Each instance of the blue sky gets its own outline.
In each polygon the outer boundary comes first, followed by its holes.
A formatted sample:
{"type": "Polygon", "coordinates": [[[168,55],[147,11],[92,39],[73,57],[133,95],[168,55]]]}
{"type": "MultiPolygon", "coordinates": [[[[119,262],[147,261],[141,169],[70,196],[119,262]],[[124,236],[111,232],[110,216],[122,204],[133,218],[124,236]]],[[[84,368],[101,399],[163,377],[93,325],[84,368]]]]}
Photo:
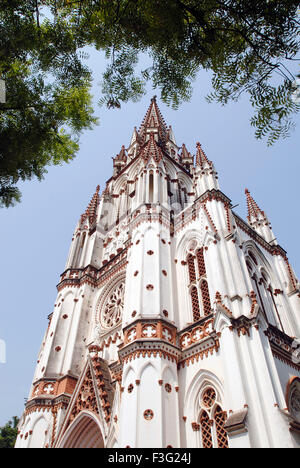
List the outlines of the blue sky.
{"type": "MultiPolygon", "coordinates": [[[[2,286],[0,324],[0,339],[5,340],[7,351],[7,363],[0,365],[0,426],[14,415],[21,415],[33,376],[38,352],[47,324],[47,317],[53,310],[56,297],[56,285],[64,268],[73,232],[79,217],[84,211],[98,184],[104,189],[106,180],[112,175],[112,159],[120,150],[122,145],[128,146],[134,126],[139,126],[154,94],[158,94],[158,104],[167,123],[172,125],[178,145],[185,143],[189,151],[195,154],[196,141],[200,141],[209,159],[213,161],[218,172],[221,189],[238,206],[235,210],[241,217],[246,218],[246,203],[244,191],[247,187],[258,204],[268,215],[279,244],[288,251],[288,256],[298,276],[300,272],[299,233],[299,173],[300,167],[299,146],[299,115],[296,119],[298,127],[289,139],[279,141],[269,149],[264,141],[257,141],[249,122],[253,111],[246,98],[223,107],[217,104],[208,104],[204,97],[210,90],[208,73],[201,73],[195,85],[192,100],[175,111],[162,104],[159,99],[159,91],[150,90],[140,102],[123,105],[121,110],[96,109],[100,119],[100,126],[82,135],[80,153],[71,164],[58,167],[51,167],[43,182],[32,181],[20,185],[23,196],[21,204],[13,208],[0,210],[1,229],[0,233],[2,286]]],[[[92,53],[89,61],[97,76],[95,83],[99,82],[103,61],[98,54],[92,53]]],[[[95,98],[99,98],[100,89],[95,85],[95,98]]]]}

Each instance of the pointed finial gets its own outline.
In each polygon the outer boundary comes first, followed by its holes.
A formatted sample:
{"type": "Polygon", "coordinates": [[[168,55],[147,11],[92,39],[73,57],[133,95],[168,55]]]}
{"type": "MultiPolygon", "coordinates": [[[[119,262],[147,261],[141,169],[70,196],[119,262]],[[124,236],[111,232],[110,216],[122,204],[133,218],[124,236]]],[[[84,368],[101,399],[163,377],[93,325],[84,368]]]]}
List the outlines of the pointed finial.
{"type": "Polygon", "coordinates": [[[81,216],[80,221],[81,219],[81,224],[85,222],[88,218],[91,226],[96,219],[97,215],[97,211],[100,199],[99,198],[100,185],[98,185],[94,194],[86,210],[81,216]]]}
{"type": "Polygon", "coordinates": [[[127,161],[126,149],[124,145],[123,144],[119,154],[117,154],[115,159],[119,161],[127,162],[125,161],[127,161]]]}
{"type": "Polygon", "coordinates": [[[185,144],[183,142],[182,146],[181,159],[184,160],[192,160],[192,156],[191,155],[188,151],[185,144]]]}
{"type": "Polygon", "coordinates": [[[197,145],[197,150],[196,161],[196,165],[201,166],[199,167],[203,168],[205,164],[208,164],[210,167],[212,164],[208,159],[204,151],[203,150],[201,145],[200,142],[197,142],[196,147],[197,145]]]}
{"type": "Polygon", "coordinates": [[[260,216],[266,217],[264,211],[262,211],[255,201],[251,195],[249,190],[246,187],[245,192],[247,199],[248,216],[247,217],[250,222],[250,219],[254,217],[257,221],[260,216]]]}
{"type": "Polygon", "coordinates": [[[139,130],[140,144],[146,143],[148,139],[148,134],[152,131],[153,127],[158,135],[158,139],[161,145],[165,147],[168,136],[168,129],[163,117],[160,111],[156,102],[156,95],[151,100],[150,105],[143,120],[139,130]]]}

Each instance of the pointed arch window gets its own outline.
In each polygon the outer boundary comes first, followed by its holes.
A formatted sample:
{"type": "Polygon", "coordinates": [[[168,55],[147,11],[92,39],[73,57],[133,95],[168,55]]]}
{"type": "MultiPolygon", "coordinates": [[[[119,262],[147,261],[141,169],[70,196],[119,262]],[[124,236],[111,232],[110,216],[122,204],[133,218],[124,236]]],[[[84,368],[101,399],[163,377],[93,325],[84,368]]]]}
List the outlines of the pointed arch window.
{"type": "Polygon", "coordinates": [[[193,321],[195,322],[199,320],[200,320],[200,313],[199,302],[198,291],[196,287],[194,286],[191,291],[192,308],[193,314],[193,321]]]}
{"type": "Polygon", "coordinates": [[[190,283],[192,283],[196,281],[196,275],[195,264],[193,255],[189,255],[187,259],[189,273],[189,277],[190,283]]]}
{"type": "Polygon", "coordinates": [[[202,301],[204,316],[209,316],[211,313],[211,305],[209,292],[207,280],[203,280],[201,283],[201,291],[202,301]]]}
{"type": "Polygon", "coordinates": [[[255,256],[254,255],[250,250],[248,253],[249,256],[257,267],[258,263],[255,256]]]}
{"type": "Polygon", "coordinates": [[[271,312],[270,320],[273,325],[278,326],[284,333],[284,328],[282,322],[278,309],[275,299],[273,289],[269,279],[263,271],[262,274],[262,278],[261,282],[263,286],[266,299],[267,299],[268,305],[268,310],[270,314],[271,312]]]}
{"type": "Polygon", "coordinates": [[[197,250],[196,255],[189,254],[187,258],[187,262],[189,275],[189,281],[193,286],[191,290],[192,307],[193,315],[193,321],[195,322],[201,319],[201,317],[205,317],[210,315],[212,311],[211,307],[211,303],[208,284],[206,276],[206,272],[203,248],[197,250]],[[197,262],[197,270],[196,272],[195,259],[197,262]]]}
{"type": "Polygon", "coordinates": [[[86,236],[86,232],[84,232],[79,240],[79,244],[78,251],[76,257],[75,267],[78,268],[80,267],[81,263],[81,259],[83,251],[83,250],[85,243],[86,236]]]}
{"type": "Polygon", "coordinates": [[[200,419],[199,417],[201,436],[201,440],[200,440],[202,448],[228,448],[228,436],[225,427],[227,417],[227,413],[223,411],[221,406],[218,402],[218,395],[214,388],[208,386],[204,391],[200,400],[200,419]]]}
{"type": "Polygon", "coordinates": [[[116,224],[118,224],[123,217],[127,215],[128,205],[128,203],[130,199],[128,195],[127,183],[125,182],[124,182],[120,190],[119,195],[117,206],[117,211],[116,224]]]}
{"type": "Polygon", "coordinates": [[[203,248],[202,248],[198,250],[196,255],[197,257],[198,266],[199,276],[202,277],[206,276],[206,270],[204,257],[203,248]]]}
{"type": "Polygon", "coordinates": [[[149,203],[153,203],[154,199],[154,178],[153,171],[151,171],[149,175],[149,203]]]}
{"type": "Polygon", "coordinates": [[[186,187],[183,188],[184,198],[184,203],[187,204],[188,202],[187,191],[186,187]]]}
{"type": "Polygon", "coordinates": [[[226,412],[222,411],[222,408],[218,405],[215,410],[214,416],[214,420],[216,433],[218,448],[228,448],[228,442],[227,431],[226,433],[225,427],[227,416],[226,412]]]}
{"type": "Polygon", "coordinates": [[[207,412],[203,411],[200,418],[200,422],[202,441],[202,448],[213,448],[213,444],[211,426],[211,422],[207,412]]]}
{"type": "Polygon", "coordinates": [[[201,292],[203,315],[207,316],[211,314],[211,304],[209,291],[208,284],[206,278],[206,269],[205,265],[204,252],[203,248],[202,248],[197,251],[196,257],[197,255],[198,270],[201,287],[200,286],[201,292]]]}
{"type": "Polygon", "coordinates": [[[267,323],[271,324],[279,328],[284,332],[284,328],[282,322],[275,300],[272,287],[269,278],[262,268],[260,268],[257,260],[253,253],[249,250],[247,253],[246,263],[250,276],[254,291],[256,295],[264,315],[267,323]]]}
{"type": "Polygon", "coordinates": [[[183,205],[182,194],[181,189],[182,191],[181,185],[179,180],[178,183],[178,202],[182,209],[183,209],[184,206],[183,205]]]}

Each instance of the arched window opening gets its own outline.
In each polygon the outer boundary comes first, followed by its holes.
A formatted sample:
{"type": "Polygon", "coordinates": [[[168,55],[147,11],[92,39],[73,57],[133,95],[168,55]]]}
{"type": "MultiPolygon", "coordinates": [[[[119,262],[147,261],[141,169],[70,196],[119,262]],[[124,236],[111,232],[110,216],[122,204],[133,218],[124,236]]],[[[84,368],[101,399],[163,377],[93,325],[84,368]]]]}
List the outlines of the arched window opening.
{"type": "Polygon", "coordinates": [[[256,274],[255,273],[252,277],[253,282],[255,286],[255,292],[259,301],[265,317],[267,321],[269,323],[266,311],[264,302],[262,298],[256,274]]]}
{"type": "Polygon", "coordinates": [[[204,316],[209,316],[211,313],[211,304],[209,292],[208,285],[206,280],[203,280],[201,284],[201,292],[203,308],[204,316]]]}
{"type": "Polygon", "coordinates": [[[167,179],[167,189],[168,195],[171,199],[173,195],[173,193],[171,191],[171,186],[169,176],[167,179]]]}
{"type": "Polygon", "coordinates": [[[78,267],[76,268],[80,267],[81,262],[81,258],[85,242],[86,236],[86,232],[84,232],[81,237],[79,246],[76,258],[75,266],[78,267]]]}
{"type": "Polygon", "coordinates": [[[193,321],[195,322],[199,320],[200,320],[200,312],[199,303],[198,292],[196,287],[193,287],[191,291],[192,308],[193,314],[193,321]]]}
{"type": "Polygon", "coordinates": [[[223,412],[220,406],[217,406],[215,412],[214,417],[216,434],[217,440],[218,448],[228,448],[228,440],[227,433],[225,429],[225,425],[227,417],[226,412],[223,412]]]}
{"type": "Polygon", "coordinates": [[[213,387],[209,387],[204,390],[200,399],[201,412],[200,415],[200,424],[201,432],[202,448],[228,448],[228,436],[225,427],[227,419],[227,413],[223,411],[218,401],[218,396],[216,391],[213,387]]]}
{"type": "Polygon", "coordinates": [[[247,268],[250,274],[254,273],[253,272],[253,270],[252,266],[248,260],[246,262],[247,268]]]}
{"type": "Polygon", "coordinates": [[[149,202],[152,203],[153,203],[154,199],[154,178],[153,173],[151,170],[149,177],[149,202]]]}
{"type": "Polygon", "coordinates": [[[206,270],[204,257],[203,248],[202,248],[197,251],[197,256],[198,266],[199,276],[201,277],[206,276],[206,270]]]}
{"type": "Polygon", "coordinates": [[[265,284],[266,287],[269,282],[267,277],[265,273],[264,272],[260,273],[262,274],[262,279],[264,280],[265,284]]]}
{"type": "Polygon", "coordinates": [[[248,251],[248,254],[249,256],[255,264],[256,265],[258,265],[258,263],[255,256],[254,255],[251,251],[248,251]]]}
{"type": "Polygon", "coordinates": [[[178,201],[182,209],[183,207],[182,194],[181,192],[182,188],[181,190],[181,185],[179,181],[178,182],[178,201]]]}
{"type": "Polygon", "coordinates": [[[186,188],[184,188],[184,196],[185,204],[189,203],[188,202],[188,199],[187,192],[186,188]]]}
{"type": "Polygon", "coordinates": [[[201,415],[200,422],[201,429],[202,443],[202,447],[205,448],[213,448],[213,443],[211,429],[211,422],[208,413],[204,410],[201,415]]]}
{"type": "MultiPolygon", "coordinates": [[[[280,316],[277,305],[275,301],[273,290],[271,286],[271,285],[267,288],[267,292],[269,293],[272,303],[273,306],[276,313],[276,315],[281,329],[284,333],[285,332],[284,329],[280,316]]],[[[275,322],[276,324],[276,319],[275,322]]]]}
{"type": "Polygon", "coordinates": [[[271,324],[276,326],[280,328],[284,333],[284,330],[278,309],[275,299],[272,286],[271,285],[270,280],[264,271],[262,271],[261,274],[261,279],[260,284],[262,285],[266,303],[267,308],[267,312],[269,312],[269,320],[271,324]]]}
{"type": "Polygon", "coordinates": [[[121,193],[122,206],[121,204],[121,216],[126,215],[127,215],[128,206],[128,202],[130,198],[128,196],[127,189],[127,185],[126,182],[122,188],[121,193]]]}
{"type": "Polygon", "coordinates": [[[116,220],[116,225],[118,225],[120,221],[120,206],[118,206],[116,220]]]}
{"type": "Polygon", "coordinates": [[[81,248],[83,249],[86,237],[86,232],[84,232],[82,237],[81,244],[81,248]]]}
{"type": "MultiPolygon", "coordinates": [[[[272,324],[273,326],[277,326],[278,325],[276,315],[275,317],[274,305],[272,301],[272,289],[270,285],[270,281],[269,280],[264,272],[261,272],[261,278],[259,282],[260,287],[262,291],[262,301],[265,306],[268,322],[272,324]]],[[[280,320],[279,318],[279,322],[280,324],[280,320]]]]}
{"type": "Polygon", "coordinates": [[[187,260],[189,273],[189,277],[190,283],[191,283],[196,281],[196,273],[195,268],[194,257],[191,255],[189,255],[187,260]]]}
{"type": "Polygon", "coordinates": [[[189,274],[189,278],[190,284],[194,282],[195,286],[192,290],[192,299],[193,321],[199,320],[203,317],[208,317],[211,313],[211,303],[208,284],[206,277],[206,270],[204,256],[204,252],[203,248],[196,251],[196,257],[191,254],[188,255],[187,260],[189,274]],[[195,257],[197,260],[197,271],[196,273],[195,261],[195,257]],[[199,298],[201,302],[200,306],[199,298]],[[195,307],[197,302],[197,308],[195,307]]]}
{"type": "Polygon", "coordinates": [[[258,267],[258,263],[254,255],[251,251],[248,251],[248,256],[249,256],[246,260],[246,264],[249,272],[254,291],[256,294],[257,299],[260,305],[267,323],[280,328],[284,332],[283,326],[276,302],[274,296],[272,287],[270,283],[270,280],[266,272],[259,269],[258,267]]]}

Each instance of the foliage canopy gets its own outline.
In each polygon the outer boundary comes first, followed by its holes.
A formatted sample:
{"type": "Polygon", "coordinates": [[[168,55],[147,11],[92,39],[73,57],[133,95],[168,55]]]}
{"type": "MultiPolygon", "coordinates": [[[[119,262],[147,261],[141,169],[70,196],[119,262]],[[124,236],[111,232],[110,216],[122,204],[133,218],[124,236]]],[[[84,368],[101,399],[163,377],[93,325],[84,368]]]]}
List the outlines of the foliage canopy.
{"type": "Polygon", "coordinates": [[[232,100],[238,100],[242,93],[247,93],[255,112],[251,120],[257,138],[267,137],[269,144],[288,135],[293,125],[293,116],[300,108],[299,99],[295,99],[295,78],[289,66],[297,57],[300,48],[298,0],[179,0],[2,0],[0,7],[0,76],[5,79],[7,90],[7,102],[0,105],[0,202],[7,207],[21,197],[15,185],[19,180],[29,179],[33,176],[42,177],[48,165],[71,161],[78,149],[77,135],[83,130],[95,124],[90,95],[92,72],[83,63],[78,51],[86,45],[105,52],[109,64],[103,75],[101,103],[110,108],[120,107],[122,102],[137,100],[144,94],[147,80],[160,90],[162,100],[175,108],[191,97],[193,82],[202,68],[212,73],[212,93],[206,98],[225,104],[232,100]],[[152,65],[139,74],[138,65],[140,53],[148,54],[152,65]],[[43,7],[48,14],[42,18],[43,7]]]}
{"type": "Polygon", "coordinates": [[[14,448],[15,443],[17,435],[17,425],[19,420],[17,417],[13,417],[13,421],[9,421],[6,425],[0,428],[0,448],[14,448]]]}
{"type": "Polygon", "coordinates": [[[211,71],[213,92],[207,98],[225,104],[230,100],[236,100],[246,91],[255,110],[251,123],[256,129],[256,138],[267,136],[269,145],[282,136],[287,136],[292,126],[292,115],[300,109],[293,98],[295,77],[288,68],[288,63],[297,59],[296,55],[300,48],[299,31],[298,1],[290,0],[190,0],[107,0],[101,1],[84,0],[76,3],[75,19],[70,7],[69,13],[77,25],[78,31],[83,41],[105,50],[113,61],[104,77],[104,98],[109,106],[118,105],[131,96],[130,85],[137,94],[143,92],[143,80],[151,80],[154,87],[160,88],[162,101],[175,107],[192,95],[192,83],[200,69],[211,71]],[[133,67],[125,68],[122,62],[133,63],[139,52],[147,52],[152,60],[152,66],[142,72],[142,76],[133,78],[133,67]],[[117,60],[121,57],[121,66],[117,60]]]}
{"type": "Polygon", "coordinates": [[[77,52],[77,43],[72,29],[63,18],[41,20],[35,9],[35,0],[2,0],[0,7],[0,77],[5,80],[6,98],[0,105],[0,205],[7,207],[20,200],[20,192],[16,185],[18,181],[30,179],[35,176],[40,180],[46,171],[46,167],[51,164],[60,164],[71,160],[78,149],[78,135],[84,128],[89,128],[96,123],[91,105],[90,87],[91,83],[91,73],[82,64],[77,52]]]}

